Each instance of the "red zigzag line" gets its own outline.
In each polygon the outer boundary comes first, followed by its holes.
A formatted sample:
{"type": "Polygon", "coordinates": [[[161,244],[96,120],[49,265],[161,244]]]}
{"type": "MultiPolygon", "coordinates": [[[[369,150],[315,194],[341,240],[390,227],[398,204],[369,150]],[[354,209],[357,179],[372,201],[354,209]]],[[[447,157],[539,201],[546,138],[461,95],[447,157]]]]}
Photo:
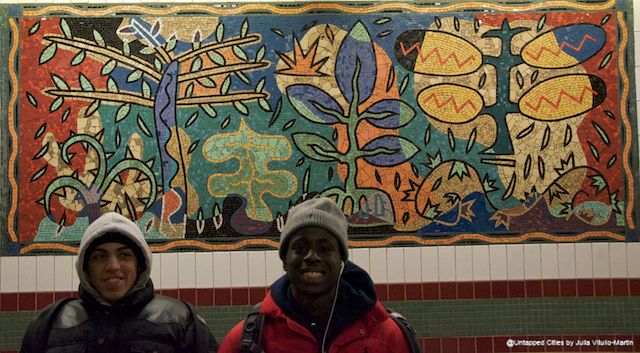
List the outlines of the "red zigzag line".
{"type": "Polygon", "coordinates": [[[537,54],[532,54],[528,51],[524,54],[538,61],[542,55],[543,51],[547,51],[557,57],[563,52],[563,48],[568,47],[572,49],[577,52],[580,52],[583,46],[587,39],[591,40],[592,42],[596,42],[596,38],[595,38],[588,34],[585,34],[583,38],[580,43],[577,47],[572,46],[572,45],[565,41],[562,42],[558,50],[553,50],[549,49],[546,47],[542,47],[538,50],[537,54]]]}
{"type": "Polygon", "coordinates": [[[594,91],[590,88],[585,86],[578,97],[573,96],[565,91],[564,89],[561,89],[557,99],[555,103],[553,102],[545,96],[541,96],[538,100],[537,104],[535,106],[528,102],[524,104],[536,112],[540,109],[543,101],[547,102],[550,105],[557,110],[563,97],[565,96],[578,103],[582,103],[587,92],[591,93],[595,96],[598,95],[598,92],[594,91]]]}
{"type": "Polygon", "coordinates": [[[447,57],[443,59],[440,53],[439,48],[435,48],[430,51],[425,55],[420,52],[421,48],[420,44],[416,43],[408,49],[406,49],[403,42],[400,42],[401,51],[404,57],[415,50],[419,50],[419,57],[422,63],[429,59],[432,55],[436,54],[439,65],[445,65],[450,59],[453,59],[458,67],[459,68],[465,65],[469,62],[475,59],[473,56],[469,56],[468,58],[461,62],[459,60],[456,53],[450,53],[447,57]]]}
{"type": "Polygon", "coordinates": [[[467,105],[471,105],[475,110],[477,108],[476,107],[471,100],[468,100],[459,107],[458,107],[457,103],[454,98],[450,96],[449,98],[442,102],[439,101],[437,96],[435,93],[431,93],[424,101],[425,105],[426,104],[433,98],[437,107],[440,108],[449,103],[450,103],[454,106],[454,110],[458,113],[467,105]]]}

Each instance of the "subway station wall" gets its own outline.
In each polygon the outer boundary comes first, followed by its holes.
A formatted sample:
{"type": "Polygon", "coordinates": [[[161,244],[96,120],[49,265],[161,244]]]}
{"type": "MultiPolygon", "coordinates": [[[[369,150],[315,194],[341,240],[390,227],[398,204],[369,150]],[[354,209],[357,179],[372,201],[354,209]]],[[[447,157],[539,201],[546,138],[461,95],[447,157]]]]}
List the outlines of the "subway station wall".
{"type": "Polygon", "coordinates": [[[81,3],[3,4],[2,8],[2,126],[0,133],[2,177],[0,288],[0,351],[18,351],[24,328],[40,309],[62,296],[78,294],[73,256],[84,228],[103,211],[117,211],[137,221],[155,251],[152,278],[159,292],[196,303],[219,340],[284,272],[276,251],[278,234],[290,206],[308,197],[327,196],[336,199],[350,221],[350,259],[370,272],[382,300],[411,319],[426,352],[587,351],[640,351],[640,246],[637,229],[638,132],[636,127],[635,50],[632,2],[444,2],[428,5],[408,2],[208,3],[187,2],[174,4],[81,3]]]}

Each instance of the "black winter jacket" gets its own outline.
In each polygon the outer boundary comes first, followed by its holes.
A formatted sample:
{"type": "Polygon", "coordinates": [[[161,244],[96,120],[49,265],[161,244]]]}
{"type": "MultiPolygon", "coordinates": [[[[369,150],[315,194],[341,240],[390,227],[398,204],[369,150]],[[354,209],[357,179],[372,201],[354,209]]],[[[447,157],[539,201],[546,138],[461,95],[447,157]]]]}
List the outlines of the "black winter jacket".
{"type": "Polygon", "coordinates": [[[123,353],[127,352],[138,353],[194,353],[215,352],[217,348],[215,340],[202,319],[193,310],[189,304],[169,297],[154,294],[153,286],[150,279],[146,287],[131,294],[112,306],[104,306],[80,287],[80,299],[75,299],[63,304],[56,316],[52,318],[50,330],[47,329],[47,318],[50,318],[53,304],[43,310],[36,321],[32,322],[23,339],[21,353],[123,353]]]}

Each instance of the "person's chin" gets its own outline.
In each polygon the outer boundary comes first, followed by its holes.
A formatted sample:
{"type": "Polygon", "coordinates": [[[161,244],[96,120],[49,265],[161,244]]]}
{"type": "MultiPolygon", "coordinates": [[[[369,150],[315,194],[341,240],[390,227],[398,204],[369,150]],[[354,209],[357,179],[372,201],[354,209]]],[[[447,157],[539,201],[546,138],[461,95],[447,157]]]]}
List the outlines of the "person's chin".
{"type": "Polygon", "coordinates": [[[106,288],[108,289],[103,289],[100,293],[100,295],[108,301],[110,302],[114,302],[124,297],[125,296],[127,291],[123,288],[106,288]]]}
{"type": "Polygon", "coordinates": [[[316,283],[303,282],[298,284],[298,289],[301,293],[305,293],[307,295],[316,296],[320,296],[326,294],[330,291],[330,286],[324,282],[316,283]]]}

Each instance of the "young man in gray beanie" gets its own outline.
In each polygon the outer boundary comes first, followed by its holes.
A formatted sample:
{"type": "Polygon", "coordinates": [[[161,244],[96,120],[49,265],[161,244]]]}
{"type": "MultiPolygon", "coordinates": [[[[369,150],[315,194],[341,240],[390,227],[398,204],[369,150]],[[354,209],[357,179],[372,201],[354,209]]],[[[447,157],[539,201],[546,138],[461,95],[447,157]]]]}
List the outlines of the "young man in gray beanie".
{"type": "Polygon", "coordinates": [[[24,337],[21,349],[21,353],[60,352],[98,352],[113,353],[136,352],[156,352],[215,353],[217,344],[209,329],[190,304],[168,297],[156,295],[150,277],[152,261],[151,252],[143,234],[135,223],[117,213],[108,213],[101,216],[88,227],[82,238],[76,263],[76,269],[80,280],[79,299],[70,298],[52,304],[43,310],[35,321],[30,324],[24,337]]]}
{"type": "Polygon", "coordinates": [[[357,353],[409,353],[410,349],[404,333],[377,299],[373,283],[366,272],[348,260],[348,224],[346,218],[335,202],[327,198],[318,198],[305,201],[289,210],[287,221],[281,232],[279,252],[286,274],[273,283],[269,292],[255,314],[259,319],[249,316],[237,325],[227,334],[220,347],[219,353],[261,352],[272,353],[306,352],[357,353]],[[261,331],[257,343],[252,341],[255,336],[247,338],[249,331],[257,331],[256,326],[261,331]]]}

